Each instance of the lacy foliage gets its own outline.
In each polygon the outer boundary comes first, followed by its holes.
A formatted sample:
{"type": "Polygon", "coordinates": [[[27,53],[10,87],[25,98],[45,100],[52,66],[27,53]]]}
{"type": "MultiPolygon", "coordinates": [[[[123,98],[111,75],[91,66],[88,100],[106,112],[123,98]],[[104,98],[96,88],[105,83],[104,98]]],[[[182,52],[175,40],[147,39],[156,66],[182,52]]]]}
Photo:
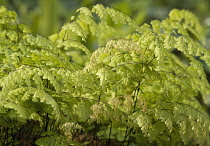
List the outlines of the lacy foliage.
{"type": "Polygon", "coordinates": [[[185,10],[172,10],[168,18],[162,21],[155,20],[148,24],[138,26],[137,22],[119,10],[101,5],[95,5],[91,8],[83,7],[77,10],[77,14],[72,18],[71,22],[65,24],[59,33],[51,36],[49,40],[37,34],[32,34],[24,25],[15,23],[16,14],[4,7],[0,7],[0,71],[0,130],[1,144],[33,143],[35,141],[37,145],[79,145],[80,140],[77,136],[91,129],[86,124],[93,125],[95,134],[91,142],[111,144],[113,138],[120,144],[131,144],[135,145],[146,144],[174,145],[183,144],[195,145],[209,143],[209,116],[197,100],[196,96],[206,97],[210,91],[210,87],[205,74],[203,65],[200,60],[204,61],[210,67],[210,52],[197,41],[203,40],[203,31],[198,20],[192,13],[185,10]],[[95,50],[84,45],[89,38],[95,38],[95,46],[100,46],[95,50]],[[185,57],[185,61],[175,55],[173,50],[178,50],[185,57]]]}

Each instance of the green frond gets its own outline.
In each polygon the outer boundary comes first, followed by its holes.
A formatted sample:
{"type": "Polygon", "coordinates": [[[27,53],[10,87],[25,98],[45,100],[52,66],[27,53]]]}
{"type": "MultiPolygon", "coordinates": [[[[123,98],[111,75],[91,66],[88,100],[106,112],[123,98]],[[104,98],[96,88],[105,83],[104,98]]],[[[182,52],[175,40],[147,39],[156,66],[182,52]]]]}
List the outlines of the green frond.
{"type": "Polygon", "coordinates": [[[58,47],[64,47],[64,50],[70,50],[71,47],[74,48],[84,51],[89,58],[91,55],[90,50],[85,46],[79,42],[75,40],[66,40],[64,41],[59,41],[58,43],[58,47]]]}
{"type": "Polygon", "coordinates": [[[86,17],[90,17],[93,18],[91,11],[86,7],[83,7],[77,10],[77,12],[80,12],[81,15],[81,13],[85,14],[86,17]]]}
{"type": "Polygon", "coordinates": [[[96,13],[102,21],[102,22],[106,24],[106,20],[108,16],[108,13],[106,13],[106,9],[103,5],[99,4],[95,5],[94,5],[92,9],[92,12],[96,13]]]}
{"type": "Polygon", "coordinates": [[[63,38],[65,40],[70,39],[74,39],[75,36],[71,33],[75,33],[77,36],[81,37],[82,40],[85,41],[87,37],[87,35],[79,24],[75,21],[68,23],[63,26],[62,29],[59,34],[59,37],[63,38]]]}
{"type": "MultiPolygon", "coordinates": [[[[16,18],[16,13],[13,11],[9,11],[3,6],[1,6],[0,9],[0,23],[1,25],[5,24],[14,23],[14,21],[16,18]]],[[[0,27],[1,29],[2,27],[3,26],[0,27]]]]}
{"type": "Polygon", "coordinates": [[[193,39],[195,36],[195,39],[202,40],[204,39],[204,31],[200,24],[198,18],[191,12],[186,10],[182,10],[174,9],[169,13],[169,19],[174,20],[172,21],[176,21],[182,25],[182,27],[188,31],[188,35],[190,35],[193,39]]]}
{"type": "Polygon", "coordinates": [[[123,24],[127,24],[132,26],[137,27],[138,25],[131,17],[124,13],[120,11],[110,7],[107,7],[105,12],[107,12],[115,23],[116,24],[120,24],[118,23],[123,24]]]}

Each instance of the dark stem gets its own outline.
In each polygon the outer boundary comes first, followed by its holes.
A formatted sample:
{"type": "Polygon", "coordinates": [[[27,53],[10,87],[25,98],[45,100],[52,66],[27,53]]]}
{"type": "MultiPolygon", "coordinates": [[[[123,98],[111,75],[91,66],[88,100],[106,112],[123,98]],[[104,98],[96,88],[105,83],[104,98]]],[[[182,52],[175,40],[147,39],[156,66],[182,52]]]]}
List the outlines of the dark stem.
{"type": "Polygon", "coordinates": [[[137,97],[140,90],[139,86],[140,86],[141,81],[140,80],[137,86],[137,89],[135,90],[134,97],[134,106],[132,114],[133,113],[134,113],[136,109],[136,105],[138,100],[137,97]]]}
{"type": "Polygon", "coordinates": [[[110,121],[110,127],[109,136],[108,145],[112,144],[111,143],[111,138],[112,126],[112,121],[110,121]]]}
{"type": "Polygon", "coordinates": [[[101,94],[100,94],[98,98],[98,102],[100,102],[101,94]]]}
{"type": "Polygon", "coordinates": [[[54,128],[55,124],[55,121],[57,121],[53,119],[50,126],[50,130],[52,130],[54,128]]]}
{"type": "Polygon", "coordinates": [[[46,113],[46,122],[45,127],[45,131],[47,131],[49,123],[49,120],[48,113],[46,113]]]}
{"type": "Polygon", "coordinates": [[[6,145],[7,144],[8,136],[8,128],[6,126],[5,131],[4,144],[6,145]]]}
{"type": "Polygon", "coordinates": [[[133,128],[131,128],[126,137],[128,136],[128,141],[127,146],[129,146],[130,138],[131,130],[132,132],[133,128]]]}
{"type": "MultiPolygon", "coordinates": [[[[92,145],[94,146],[94,141],[97,140],[97,122],[95,120],[95,123],[94,134],[93,141],[92,145]]],[[[99,95],[99,97],[100,97],[100,96],[99,95]]],[[[96,144],[97,146],[97,143],[96,144]]]]}
{"type": "Polygon", "coordinates": [[[127,136],[128,128],[130,127],[126,126],[126,129],[124,138],[123,142],[125,143],[127,136]]]}

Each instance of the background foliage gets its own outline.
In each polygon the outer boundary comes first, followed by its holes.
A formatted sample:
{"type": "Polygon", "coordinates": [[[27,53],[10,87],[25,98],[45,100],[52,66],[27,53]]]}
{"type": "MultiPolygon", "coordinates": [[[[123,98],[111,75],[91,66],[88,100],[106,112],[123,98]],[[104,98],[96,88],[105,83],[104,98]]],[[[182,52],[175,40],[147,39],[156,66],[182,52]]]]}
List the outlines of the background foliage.
{"type": "MultiPolygon", "coordinates": [[[[102,4],[112,6],[126,13],[136,19],[139,24],[145,22],[149,22],[154,19],[165,19],[170,11],[175,8],[182,9],[186,9],[192,11],[199,19],[202,25],[209,29],[209,8],[210,2],[207,0],[184,0],[186,1],[178,0],[169,0],[171,1],[163,0],[76,0],[72,1],[64,0],[52,0],[50,4],[47,0],[0,0],[0,4],[5,5],[11,9],[11,10],[15,10],[18,14],[19,21],[25,24],[30,27],[33,32],[36,32],[46,36],[50,36],[49,35],[59,31],[61,27],[66,21],[70,20],[70,18],[75,12],[78,8],[82,6],[86,6],[92,4],[102,4]],[[48,32],[43,31],[46,28],[48,32]]],[[[207,33],[207,34],[209,38],[209,33],[207,33]]]]}

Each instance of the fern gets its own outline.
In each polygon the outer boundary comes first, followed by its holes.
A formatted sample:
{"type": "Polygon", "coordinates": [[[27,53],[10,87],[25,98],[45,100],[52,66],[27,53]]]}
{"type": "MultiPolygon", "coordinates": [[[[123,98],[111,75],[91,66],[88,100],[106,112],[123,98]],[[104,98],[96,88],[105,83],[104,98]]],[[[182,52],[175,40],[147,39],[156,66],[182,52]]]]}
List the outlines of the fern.
{"type": "Polygon", "coordinates": [[[204,61],[210,67],[210,55],[205,46],[198,42],[203,40],[203,31],[197,19],[190,11],[172,9],[168,18],[162,21],[155,20],[148,24],[139,25],[134,20],[124,13],[113,8],[100,5],[94,5],[89,8],[85,7],[80,8],[70,22],[65,24],[59,33],[46,38],[38,34],[32,34],[23,24],[17,24],[15,20],[16,14],[3,7],[0,8],[0,47],[0,90],[0,129],[0,141],[2,145],[26,143],[32,145],[78,145],[88,143],[113,144],[111,139],[115,139],[116,143],[120,145],[128,145],[132,143],[136,145],[154,144],[165,145],[186,145],[209,144],[209,117],[201,104],[197,101],[196,96],[201,96],[204,100],[209,93],[210,87],[206,77],[203,65],[197,58],[204,61]],[[184,61],[173,53],[174,49],[180,51],[187,60],[184,61]],[[81,140],[80,137],[84,137],[87,132],[93,141],[81,140]],[[94,45],[90,47],[86,43],[95,37],[94,45]],[[30,140],[25,139],[26,135],[30,135],[30,140]]]}

